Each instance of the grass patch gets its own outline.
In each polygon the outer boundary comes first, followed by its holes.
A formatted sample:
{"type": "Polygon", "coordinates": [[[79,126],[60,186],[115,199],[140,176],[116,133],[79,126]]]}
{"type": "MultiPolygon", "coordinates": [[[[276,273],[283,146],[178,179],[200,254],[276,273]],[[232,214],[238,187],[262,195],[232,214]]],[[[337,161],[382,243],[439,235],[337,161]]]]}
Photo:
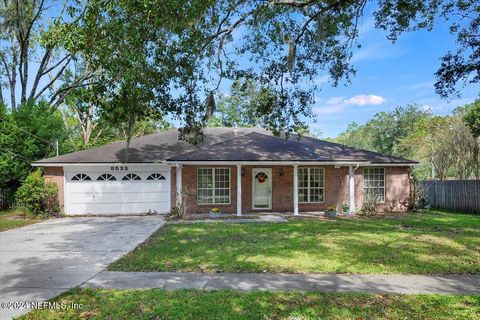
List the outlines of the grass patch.
{"type": "Polygon", "coordinates": [[[26,218],[24,213],[14,210],[10,210],[6,211],[0,211],[0,231],[4,231],[7,230],[21,227],[41,221],[41,219],[32,219],[26,218]]]}
{"type": "Polygon", "coordinates": [[[259,272],[316,273],[352,273],[375,274],[400,273],[425,274],[480,274],[480,217],[471,215],[436,212],[412,214],[396,218],[375,219],[369,218],[331,220],[327,221],[292,221],[286,223],[230,224],[205,224],[201,223],[174,225],[168,225],[155,234],[145,243],[108,267],[111,271],[180,271],[203,272],[259,272]]]}
{"type": "Polygon", "coordinates": [[[57,302],[70,306],[74,303],[84,305],[78,310],[68,307],[64,310],[37,310],[29,313],[19,319],[480,319],[480,296],[415,295],[340,294],[309,292],[305,293],[293,292],[240,292],[220,290],[208,291],[185,290],[175,291],[167,291],[159,289],[147,290],[123,290],[74,289],[56,298],[57,302]]]}

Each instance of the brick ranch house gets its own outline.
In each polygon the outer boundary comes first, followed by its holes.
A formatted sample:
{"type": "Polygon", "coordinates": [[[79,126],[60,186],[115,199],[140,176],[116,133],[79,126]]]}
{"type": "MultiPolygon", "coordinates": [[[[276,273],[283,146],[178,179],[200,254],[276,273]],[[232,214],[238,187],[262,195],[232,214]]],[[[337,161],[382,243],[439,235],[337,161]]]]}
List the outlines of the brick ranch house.
{"type": "Polygon", "coordinates": [[[289,139],[274,136],[266,130],[255,128],[205,128],[203,132],[203,142],[196,146],[178,140],[178,130],[161,132],[132,139],[128,154],[128,163],[125,163],[126,142],[119,142],[88,150],[76,152],[35,162],[34,166],[43,167],[46,179],[54,181],[59,187],[59,199],[65,214],[127,214],[151,212],[168,213],[180,198],[185,197],[187,213],[207,213],[216,206],[224,213],[273,212],[288,212],[292,213],[322,211],[328,207],[348,204],[351,214],[361,208],[366,192],[376,195],[385,207],[393,201],[404,202],[409,196],[409,170],[416,162],[409,160],[351,148],[342,145],[307,137],[291,135],[289,139]]]}

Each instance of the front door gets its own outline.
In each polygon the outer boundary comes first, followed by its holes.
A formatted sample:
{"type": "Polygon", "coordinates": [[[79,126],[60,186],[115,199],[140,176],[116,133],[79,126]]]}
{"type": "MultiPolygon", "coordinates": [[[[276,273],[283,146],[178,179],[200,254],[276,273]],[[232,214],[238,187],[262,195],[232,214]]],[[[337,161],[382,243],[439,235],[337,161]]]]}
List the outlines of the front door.
{"type": "Polygon", "coordinates": [[[258,168],[252,170],[252,180],[253,178],[252,187],[253,210],[271,209],[272,182],[272,172],[270,168],[258,168]]]}

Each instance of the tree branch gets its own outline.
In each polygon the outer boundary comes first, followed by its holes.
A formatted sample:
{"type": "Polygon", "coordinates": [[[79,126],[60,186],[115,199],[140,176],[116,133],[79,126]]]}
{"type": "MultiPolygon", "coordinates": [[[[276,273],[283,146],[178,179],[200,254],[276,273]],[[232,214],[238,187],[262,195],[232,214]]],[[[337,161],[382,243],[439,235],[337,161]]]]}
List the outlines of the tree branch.
{"type": "Polygon", "coordinates": [[[337,9],[342,4],[343,0],[340,0],[328,5],[327,7],[323,8],[310,17],[303,25],[301,29],[301,31],[297,36],[294,41],[294,45],[296,46],[296,45],[300,40],[308,29],[308,27],[312,21],[313,21],[317,18],[322,14],[325,14],[327,11],[337,9]]]}
{"type": "Polygon", "coordinates": [[[96,84],[99,84],[99,82],[91,82],[85,83],[85,82],[93,77],[93,74],[91,74],[87,76],[79,79],[70,85],[61,89],[58,90],[51,98],[49,104],[55,107],[57,107],[63,102],[67,95],[69,91],[78,88],[96,84]]]}
{"type": "Polygon", "coordinates": [[[4,56],[2,54],[1,58],[2,62],[3,62],[6,73],[9,83],[13,82],[12,81],[12,80],[8,64],[7,63],[4,56]]]}
{"type": "Polygon", "coordinates": [[[35,95],[34,99],[36,100],[40,96],[49,88],[50,88],[55,81],[61,76],[68,65],[68,63],[64,65],[50,81],[50,82],[43,87],[39,92],[39,93],[35,95]]]}
{"type": "Polygon", "coordinates": [[[29,99],[30,99],[34,98],[39,82],[41,78],[44,74],[44,69],[48,63],[51,56],[51,49],[47,49],[37,70],[36,76],[30,92],[29,99]]]}
{"type": "MultiPolygon", "coordinates": [[[[37,72],[37,73],[29,98],[32,99],[37,99],[36,93],[39,81],[42,77],[55,69],[67,60],[66,64],[62,67],[64,69],[70,63],[71,59],[71,55],[69,53],[52,66],[47,69],[45,69],[48,63],[51,56],[51,49],[47,49],[47,51],[45,54],[41,64],[37,72]],[[48,57],[47,55],[48,52],[48,57]]],[[[49,88],[44,88],[42,92],[49,88]]]]}
{"type": "Polygon", "coordinates": [[[224,39],[229,35],[239,26],[250,16],[254,14],[257,11],[266,7],[266,5],[264,5],[255,8],[243,14],[238,20],[233,23],[230,27],[219,30],[214,34],[208,37],[207,44],[202,48],[204,48],[210,43],[220,36],[224,39]]]}
{"type": "Polygon", "coordinates": [[[10,96],[12,111],[16,111],[16,97],[15,93],[16,81],[16,70],[17,58],[17,54],[14,47],[12,47],[12,59],[11,72],[9,66],[6,60],[5,61],[5,56],[2,55],[2,61],[5,67],[6,72],[10,87],[10,96]]]}
{"type": "Polygon", "coordinates": [[[269,0],[269,3],[275,5],[281,5],[294,7],[301,8],[303,8],[314,4],[319,1],[318,0],[298,1],[282,0],[269,0]]]}
{"type": "Polygon", "coordinates": [[[67,64],[70,63],[71,59],[71,54],[68,54],[60,60],[55,64],[49,68],[45,70],[42,74],[42,76],[46,74],[47,74],[55,69],[62,63],[67,59],[69,59],[69,62],[68,60],[67,64]]]}
{"type": "MultiPolygon", "coordinates": [[[[19,70],[21,85],[21,99],[22,103],[26,102],[27,89],[29,74],[29,60],[30,40],[32,31],[36,21],[39,19],[44,7],[45,0],[41,0],[35,13],[32,20],[28,21],[28,25],[24,31],[21,25],[18,24],[25,20],[19,15],[18,6],[17,11],[18,15],[17,17],[18,39],[20,43],[20,59],[19,70]]],[[[33,1],[33,6],[35,6],[36,1],[33,1]]],[[[17,5],[19,5],[18,0],[17,1],[17,5]]]]}

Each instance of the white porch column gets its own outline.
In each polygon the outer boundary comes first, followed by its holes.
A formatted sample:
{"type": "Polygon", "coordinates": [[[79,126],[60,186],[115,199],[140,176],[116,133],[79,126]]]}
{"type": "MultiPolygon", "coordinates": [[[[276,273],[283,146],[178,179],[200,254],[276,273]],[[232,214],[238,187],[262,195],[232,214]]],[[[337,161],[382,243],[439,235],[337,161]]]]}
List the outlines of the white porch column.
{"type": "Polygon", "coordinates": [[[181,164],[177,164],[176,167],[176,193],[177,191],[176,197],[176,201],[177,205],[178,205],[182,203],[182,166],[181,164]]]}
{"type": "Polygon", "coordinates": [[[236,215],[239,216],[243,215],[242,214],[242,195],[241,184],[242,177],[241,173],[242,167],[241,165],[237,165],[237,211],[236,215]]]}
{"type": "Polygon", "coordinates": [[[294,174],[293,175],[293,193],[294,215],[298,215],[299,214],[298,201],[298,165],[293,165],[294,174]]]}
{"type": "Polygon", "coordinates": [[[354,168],[351,164],[349,167],[349,213],[351,214],[355,213],[355,185],[354,172],[354,168]]]}

